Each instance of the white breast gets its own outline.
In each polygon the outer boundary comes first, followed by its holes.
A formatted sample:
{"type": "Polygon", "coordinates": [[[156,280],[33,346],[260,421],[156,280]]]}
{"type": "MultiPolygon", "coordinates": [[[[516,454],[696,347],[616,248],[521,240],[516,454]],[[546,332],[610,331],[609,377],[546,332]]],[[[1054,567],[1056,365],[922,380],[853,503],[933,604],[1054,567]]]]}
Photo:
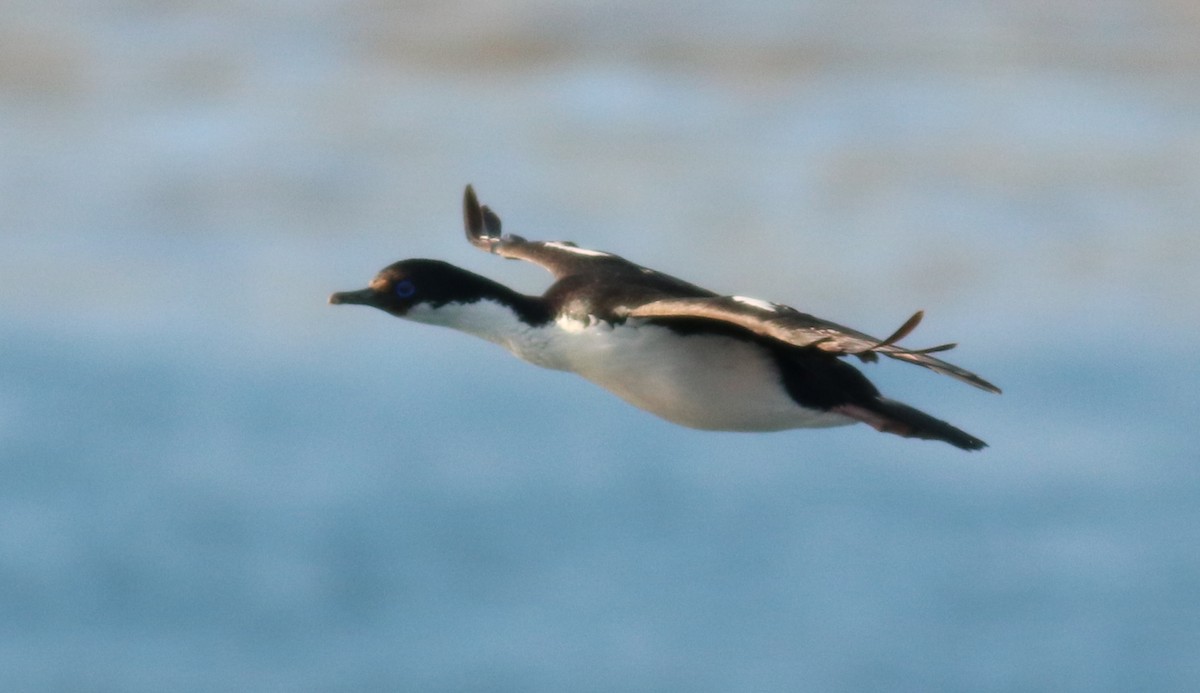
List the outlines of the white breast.
{"type": "Polygon", "coordinates": [[[777,364],[767,351],[752,343],[724,336],[697,334],[684,336],[663,327],[632,319],[617,327],[601,321],[564,318],[546,326],[532,327],[519,321],[510,309],[485,300],[467,304],[449,304],[436,309],[416,305],[405,317],[412,320],[451,327],[500,344],[523,360],[546,368],[575,372],[634,405],[677,424],[700,429],[738,431],[763,431],[851,424],[855,421],[839,414],[805,409],[796,404],[782,387],[777,364]]]}
{"type": "Polygon", "coordinates": [[[562,318],[553,337],[532,345],[527,350],[512,349],[519,357],[545,367],[572,371],[614,393],[629,403],[678,424],[699,429],[742,431],[760,431],[843,425],[854,421],[838,414],[806,410],[795,403],[782,387],[776,363],[767,351],[754,344],[728,337],[701,334],[684,336],[663,327],[631,322],[615,327],[604,322],[587,323],[562,318]]]}

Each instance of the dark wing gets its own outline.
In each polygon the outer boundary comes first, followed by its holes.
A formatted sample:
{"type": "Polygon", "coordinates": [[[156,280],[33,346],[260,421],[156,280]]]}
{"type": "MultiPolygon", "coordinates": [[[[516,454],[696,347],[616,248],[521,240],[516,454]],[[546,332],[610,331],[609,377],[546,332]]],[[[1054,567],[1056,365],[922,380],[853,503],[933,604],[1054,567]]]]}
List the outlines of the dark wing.
{"type": "Polygon", "coordinates": [[[524,260],[537,264],[552,273],[556,279],[588,271],[599,265],[611,263],[628,263],[624,259],[612,254],[580,248],[573,243],[561,242],[529,241],[514,234],[502,234],[500,217],[486,206],[480,206],[472,186],[468,185],[465,190],[463,204],[465,230],[468,241],[476,247],[505,258],[524,260]]]}
{"type": "Polygon", "coordinates": [[[798,311],[788,306],[731,296],[708,298],[684,298],[659,300],[628,309],[626,316],[666,320],[677,318],[702,318],[733,324],[757,334],[799,347],[814,348],[840,355],[854,355],[865,361],[874,361],[879,354],[925,367],[950,376],[990,392],[999,393],[1000,389],[975,374],[931,356],[929,354],[954,348],[954,343],[918,350],[911,350],[896,346],[896,342],[908,335],[920,322],[924,314],[918,311],[888,338],[882,340],[840,325],[798,311]]]}

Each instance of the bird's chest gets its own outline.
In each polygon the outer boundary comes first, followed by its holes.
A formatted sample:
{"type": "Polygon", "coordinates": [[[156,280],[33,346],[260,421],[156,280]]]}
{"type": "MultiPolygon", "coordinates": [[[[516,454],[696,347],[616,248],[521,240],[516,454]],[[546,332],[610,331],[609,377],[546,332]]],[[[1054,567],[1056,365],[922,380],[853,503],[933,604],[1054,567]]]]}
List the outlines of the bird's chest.
{"type": "Polygon", "coordinates": [[[517,356],[543,367],[574,372],[607,389],[632,404],[678,424],[703,429],[736,430],[772,430],[807,425],[802,419],[809,415],[788,396],[781,383],[778,366],[769,352],[755,343],[721,335],[701,334],[682,335],[662,326],[647,324],[612,325],[601,322],[586,323],[564,319],[538,334],[527,335],[521,343],[509,346],[517,356]]]}

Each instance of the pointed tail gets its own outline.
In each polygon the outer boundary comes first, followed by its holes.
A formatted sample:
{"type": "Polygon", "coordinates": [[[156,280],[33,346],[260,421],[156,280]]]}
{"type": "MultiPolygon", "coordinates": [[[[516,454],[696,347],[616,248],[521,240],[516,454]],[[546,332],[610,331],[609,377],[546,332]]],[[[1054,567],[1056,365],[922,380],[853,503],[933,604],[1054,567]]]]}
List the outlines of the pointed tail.
{"type": "Polygon", "coordinates": [[[965,450],[978,450],[988,446],[985,442],[943,421],[900,402],[878,396],[874,401],[866,404],[851,404],[834,407],[835,411],[868,424],[880,431],[907,437],[942,441],[965,450]]]}

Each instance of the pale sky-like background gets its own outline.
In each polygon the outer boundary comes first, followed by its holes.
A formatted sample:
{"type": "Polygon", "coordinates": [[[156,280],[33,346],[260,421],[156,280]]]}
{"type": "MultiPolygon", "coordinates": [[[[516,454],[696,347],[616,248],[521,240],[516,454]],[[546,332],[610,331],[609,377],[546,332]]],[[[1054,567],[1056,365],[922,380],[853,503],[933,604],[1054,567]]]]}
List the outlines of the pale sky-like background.
{"type": "Polygon", "coordinates": [[[0,2],[0,690],[99,691],[1193,691],[1200,687],[1200,462],[1194,354],[1200,341],[1200,5],[1176,1],[940,2],[390,2],[181,0],[162,2],[0,2]],[[883,336],[919,307],[927,313],[911,344],[961,343],[952,359],[1006,389],[999,398],[895,362],[865,368],[887,394],[944,417],[992,444],[981,454],[849,428],[759,435],[702,433],[671,426],[572,376],[535,369],[464,335],[325,304],[330,291],[362,287],[380,267],[406,257],[438,257],[533,293],[549,284],[543,271],[481,254],[461,239],[460,192],[469,181],[515,233],[605,249],[719,291],[763,297],[883,336]]]}

